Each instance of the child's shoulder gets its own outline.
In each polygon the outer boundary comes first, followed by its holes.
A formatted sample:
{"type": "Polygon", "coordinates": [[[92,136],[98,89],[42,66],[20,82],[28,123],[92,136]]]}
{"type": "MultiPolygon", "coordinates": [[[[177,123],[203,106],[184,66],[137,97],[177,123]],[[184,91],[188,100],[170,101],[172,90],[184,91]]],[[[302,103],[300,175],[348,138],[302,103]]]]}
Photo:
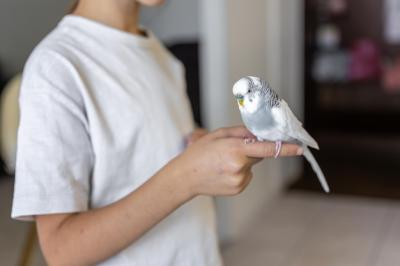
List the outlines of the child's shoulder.
{"type": "Polygon", "coordinates": [[[68,58],[68,49],[65,48],[64,42],[67,37],[65,33],[56,28],[51,32],[42,40],[41,40],[33,50],[27,60],[25,66],[25,70],[31,67],[36,67],[40,66],[44,67],[46,66],[50,67],[53,62],[57,62],[61,58],[68,58]]]}
{"type": "Polygon", "coordinates": [[[66,44],[69,38],[68,33],[57,27],[52,31],[34,48],[24,66],[22,78],[21,93],[25,94],[28,92],[35,93],[39,92],[46,93],[57,90],[61,90],[70,95],[78,93],[73,92],[74,88],[71,84],[75,84],[76,76],[76,67],[74,61],[74,55],[70,48],[66,44]]]}
{"type": "Polygon", "coordinates": [[[68,74],[73,68],[74,54],[71,48],[71,37],[68,31],[61,27],[58,26],[45,36],[45,38],[41,40],[33,50],[27,60],[24,67],[23,74],[24,78],[43,76],[51,77],[55,78],[57,76],[68,76],[68,74]]]}

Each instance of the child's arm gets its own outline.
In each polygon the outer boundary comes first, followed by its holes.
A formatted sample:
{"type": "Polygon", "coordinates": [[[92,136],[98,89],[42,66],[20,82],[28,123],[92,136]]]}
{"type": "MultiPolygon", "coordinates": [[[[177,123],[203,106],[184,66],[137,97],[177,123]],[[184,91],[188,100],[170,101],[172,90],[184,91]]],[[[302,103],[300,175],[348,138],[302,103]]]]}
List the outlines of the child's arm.
{"type": "MultiPolygon", "coordinates": [[[[69,214],[44,215],[36,217],[39,239],[45,256],[49,265],[88,265],[97,263],[117,253],[135,241],[174,210],[187,201],[200,194],[215,195],[234,195],[240,193],[247,185],[251,178],[251,167],[262,158],[274,156],[275,150],[275,144],[266,142],[245,144],[242,137],[249,136],[249,132],[241,126],[235,128],[221,129],[206,135],[194,143],[184,152],[169,163],[139,188],[124,198],[108,206],[81,213],[69,214]]],[[[288,144],[282,146],[281,156],[290,156],[302,153],[297,145],[288,144]]]]}

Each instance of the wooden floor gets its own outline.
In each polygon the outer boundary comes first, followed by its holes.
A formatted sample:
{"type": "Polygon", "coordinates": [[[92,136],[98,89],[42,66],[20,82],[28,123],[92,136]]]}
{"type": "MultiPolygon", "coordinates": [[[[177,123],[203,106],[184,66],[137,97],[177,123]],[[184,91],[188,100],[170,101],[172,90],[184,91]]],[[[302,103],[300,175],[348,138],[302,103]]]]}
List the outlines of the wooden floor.
{"type": "Polygon", "coordinates": [[[245,233],[235,242],[223,249],[223,256],[226,266],[240,266],[244,265],[259,266],[390,266],[399,265],[400,257],[399,247],[400,243],[400,201],[361,197],[305,192],[301,192],[292,190],[280,197],[256,217],[253,223],[249,224],[245,233]]]}

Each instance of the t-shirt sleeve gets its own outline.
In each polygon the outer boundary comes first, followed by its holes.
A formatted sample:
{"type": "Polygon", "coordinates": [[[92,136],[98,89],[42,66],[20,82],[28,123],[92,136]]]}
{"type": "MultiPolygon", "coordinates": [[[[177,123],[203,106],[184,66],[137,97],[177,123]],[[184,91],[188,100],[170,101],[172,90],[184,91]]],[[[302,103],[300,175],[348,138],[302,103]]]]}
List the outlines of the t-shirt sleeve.
{"type": "Polygon", "coordinates": [[[33,220],[35,215],[79,212],[87,210],[89,205],[90,181],[93,164],[93,155],[89,132],[88,120],[85,113],[84,102],[80,91],[79,74],[70,62],[56,53],[37,53],[29,59],[24,71],[20,94],[20,122],[18,134],[16,174],[12,212],[11,216],[16,219],[25,220],[33,220]]]}

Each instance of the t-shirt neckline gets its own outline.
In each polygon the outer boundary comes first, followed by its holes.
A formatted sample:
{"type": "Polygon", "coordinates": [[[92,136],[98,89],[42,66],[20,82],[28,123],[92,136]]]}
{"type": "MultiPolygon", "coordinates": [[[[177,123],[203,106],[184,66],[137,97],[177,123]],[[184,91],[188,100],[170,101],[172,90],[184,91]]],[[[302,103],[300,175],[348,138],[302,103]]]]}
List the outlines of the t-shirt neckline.
{"type": "Polygon", "coordinates": [[[89,19],[81,16],[68,14],[57,24],[60,26],[68,25],[79,28],[83,28],[88,29],[94,32],[97,32],[102,35],[103,38],[109,38],[115,41],[121,41],[131,45],[146,46],[150,46],[154,40],[154,36],[152,32],[140,26],[140,30],[145,32],[147,36],[144,36],[123,31],[94,20],[89,19]]]}

